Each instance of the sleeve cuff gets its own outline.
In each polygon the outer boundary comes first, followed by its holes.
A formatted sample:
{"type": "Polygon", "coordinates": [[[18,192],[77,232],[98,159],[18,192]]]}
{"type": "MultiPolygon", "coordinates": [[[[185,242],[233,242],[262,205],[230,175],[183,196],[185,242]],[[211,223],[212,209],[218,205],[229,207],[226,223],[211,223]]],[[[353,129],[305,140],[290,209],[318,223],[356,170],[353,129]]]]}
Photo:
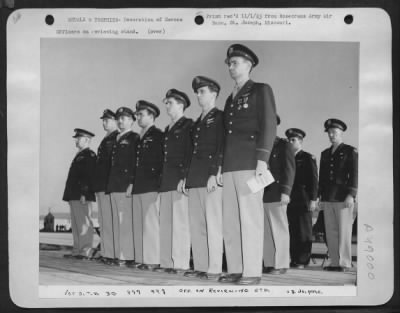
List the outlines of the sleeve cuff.
{"type": "Polygon", "coordinates": [[[260,160],[265,162],[268,163],[271,152],[269,150],[263,149],[256,149],[256,156],[257,160],[260,160]]]}
{"type": "Polygon", "coordinates": [[[292,189],[290,186],[286,185],[280,185],[280,192],[289,196],[290,196],[291,192],[291,188],[292,189]]]}
{"type": "Polygon", "coordinates": [[[349,194],[355,198],[357,194],[357,188],[349,188],[348,191],[349,194]]]}

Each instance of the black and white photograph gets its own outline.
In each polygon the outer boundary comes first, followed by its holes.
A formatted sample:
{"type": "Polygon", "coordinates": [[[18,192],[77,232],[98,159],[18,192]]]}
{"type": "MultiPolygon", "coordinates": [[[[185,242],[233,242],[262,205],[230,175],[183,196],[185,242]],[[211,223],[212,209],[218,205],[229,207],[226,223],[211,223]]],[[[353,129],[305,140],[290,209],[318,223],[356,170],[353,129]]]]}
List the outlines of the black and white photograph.
{"type": "MultiPolygon", "coordinates": [[[[233,28],[220,29],[208,37],[193,25],[192,36],[178,34],[192,31],[174,25],[168,37],[154,39],[150,35],[137,38],[122,26],[115,27],[126,36],[119,38],[109,24],[129,21],[130,12],[97,14],[90,11],[82,17],[72,13],[62,20],[72,28],[68,31],[57,25],[61,13],[55,12],[52,36],[47,29],[37,42],[35,74],[36,105],[19,120],[35,139],[36,185],[32,218],[36,217],[35,235],[25,221],[17,225],[20,236],[31,235],[38,241],[34,265],[39,299],[98,298],[183,297],[185,302],[191,299],[245,297],[260,300],[270,297],[315,297],[328,296],[357,297],[361,283],[375,274],[366,262],[366,233],[384,225],[372,226],[363,219],[374,203],[359,197],[370,191],[368,164],[369,149],[363,149],[369,129],[365,127],[365,118],[386,121],[391,109],[379,111],[364,103],[361,40],[300,37],[277,38],[275,29],[263,39],[260,34],[232,36],[233,28]],[[78,33],[89,20],[98,18],[103,28],[102,32],[78,33]]],[[[178,11],[171,15],[172,23],[185,14],[178,11]]],[[[381,173],[391,173],[389,157],[381,173]]],[[[391,133],[384,129],[379,135],[390,139],[391,133]]],[[[296,11],[290,17],[300,19],[302,12],[296,11]]],[[[249,26],[242,26],[241,32],[249,32],[249,26]]],[[[202,13],[206,18],[217,14],[202,13]]]]}

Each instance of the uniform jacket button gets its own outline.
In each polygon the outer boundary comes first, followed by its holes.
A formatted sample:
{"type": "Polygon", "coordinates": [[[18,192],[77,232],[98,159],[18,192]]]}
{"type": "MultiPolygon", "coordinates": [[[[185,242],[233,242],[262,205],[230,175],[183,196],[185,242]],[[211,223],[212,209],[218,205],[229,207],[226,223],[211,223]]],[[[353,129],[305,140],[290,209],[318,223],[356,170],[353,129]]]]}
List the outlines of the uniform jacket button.
{"type": "Polygon", "coordinates": [[[228,133],[231,134],[232,132],[232,130],[229,130],[228,133]]]}

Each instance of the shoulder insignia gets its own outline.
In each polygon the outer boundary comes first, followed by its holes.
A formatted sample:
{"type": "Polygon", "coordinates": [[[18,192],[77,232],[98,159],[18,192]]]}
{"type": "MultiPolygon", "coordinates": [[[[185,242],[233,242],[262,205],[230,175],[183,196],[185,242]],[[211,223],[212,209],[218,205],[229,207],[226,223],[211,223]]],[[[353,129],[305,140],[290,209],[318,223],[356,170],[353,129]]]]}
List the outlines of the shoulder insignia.
{"type": "Polygon", "coordinates": [[[358,153],[358,149],[356,148],[354,148],[354,153],[358,153]]]}

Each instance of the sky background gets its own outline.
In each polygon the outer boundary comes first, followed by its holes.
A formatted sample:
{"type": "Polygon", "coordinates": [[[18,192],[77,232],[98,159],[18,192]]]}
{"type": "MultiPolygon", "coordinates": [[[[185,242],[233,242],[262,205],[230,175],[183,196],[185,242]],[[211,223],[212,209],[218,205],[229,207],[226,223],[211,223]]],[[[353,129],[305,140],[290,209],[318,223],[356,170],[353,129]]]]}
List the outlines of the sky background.
{"type": "MultiPolygon", "coordinates": [[[[46,214],[49,208],[54,212],[68,211],[68,204],[61,200],[69,167],[76,153],[73,137],[73,128],[83,128],[95,133],[91,147],[95,152],[104,135],[100,117],[105,107],[114,110],[121,106],[135,107],[136,100],[144,99],[160,106],[161,114],[155,124],[162,129],[168,124],[169,119],[162,101],[168,89],[176,88],[187,93],[193,103],[186,111],[187,117],[196,118],[201,113],[191,86],[192,78],[199,74],[210,77],[220,82],[221,90],[217,105],[221,110],[234,85],[224,62],[227,48],[233,43],[244,43],[258,55],[260,63],[253,71],[251,76],[254,81],[268,83],[273,89],[278,113],[282,121],[277,134],[283,137],[286,129],[290,127],[302,128],[307,134],[304,143],[304,150],[311,152],[319,159],[321,151],[330,145],[323,127],[324,120],[331,117],[339,118],[346,122],[349,128],[344,137],[346,143],[358,147],[358,108],[359,44],[338,42],[256,41],[195,41],[104,39],[42,39],[41,43],[40,172],[40,214],[46,214]]],[[[138,131],[136,124],[134,130],[138,131]]]]}

